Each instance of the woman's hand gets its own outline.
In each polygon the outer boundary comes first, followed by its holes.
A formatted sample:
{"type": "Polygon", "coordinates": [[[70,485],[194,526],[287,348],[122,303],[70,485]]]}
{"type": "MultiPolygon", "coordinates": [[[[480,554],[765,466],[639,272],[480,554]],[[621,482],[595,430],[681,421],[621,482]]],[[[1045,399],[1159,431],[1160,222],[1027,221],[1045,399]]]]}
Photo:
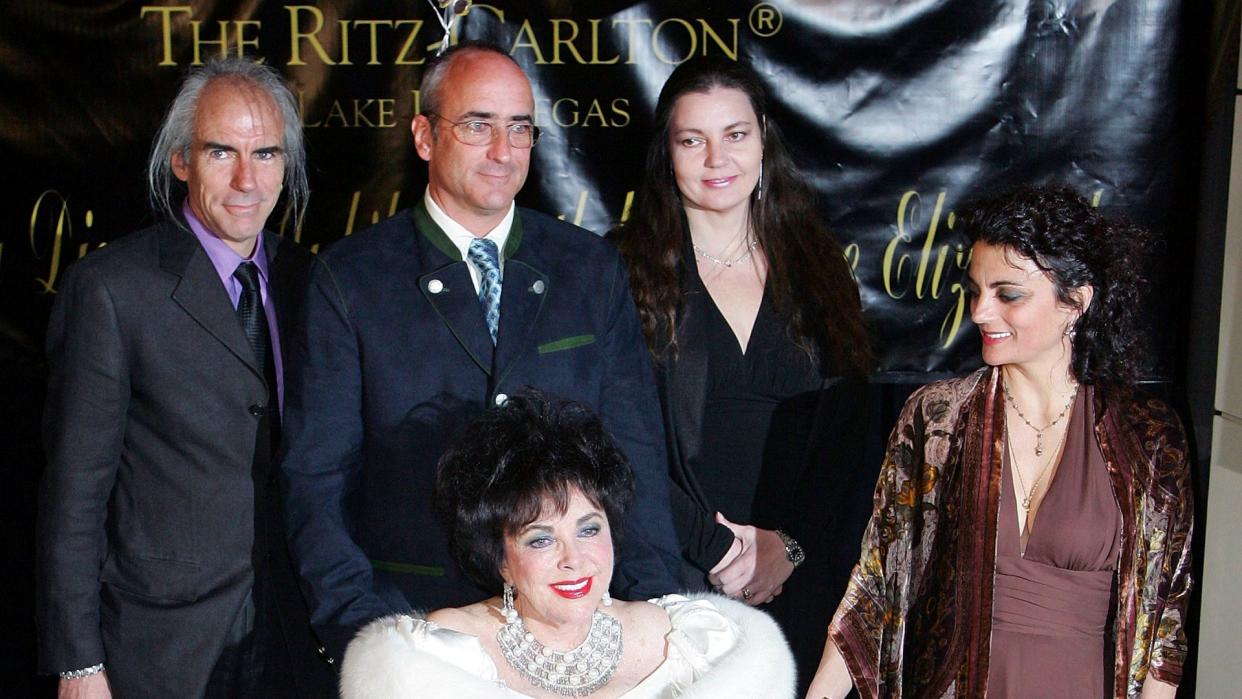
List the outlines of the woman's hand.
{"type": "Polygon", "coordinates": [[[1177,687],[1173,685],[1160,681],[1149,675],[1143,682],[1142,690],[1140,695],[1141,699],[1174,699],[1177,693],[1177,687]]]}
{"type": "Polygon", "coordinates": [[[97,673],[74,679],[60,679],[58,683],[58,699],[110,699],[111,695],[105,670],[97,673]]]}
{"type": "Polygon", "coordinates": [[[840,699],[846,696],[853,686],[853,682],[843,658],[830,637],[826,642],[824,651],[818,669],[808,688],[806,699],[840,699]]]}
{"type": "Polygon", "coordinates": [[[709,572],[709,576],[714,575],[718,573],[732,563],[741,553],[743,549],[742,539],[735,537],[731,546],[720,560],[709,572]]]}
{"type": "Polygon", "coordinates": [[[769,602],[782,592],[784,583],[795,569],[786,554],[784,543],[774,531],[733,523],[717,512],[716,521],[731,529],[741,544],[741,550],[733,560],[722,566],[718,564],[708,576],[709,581],[728,596],[738,598],[753,606],[769,602]]]}

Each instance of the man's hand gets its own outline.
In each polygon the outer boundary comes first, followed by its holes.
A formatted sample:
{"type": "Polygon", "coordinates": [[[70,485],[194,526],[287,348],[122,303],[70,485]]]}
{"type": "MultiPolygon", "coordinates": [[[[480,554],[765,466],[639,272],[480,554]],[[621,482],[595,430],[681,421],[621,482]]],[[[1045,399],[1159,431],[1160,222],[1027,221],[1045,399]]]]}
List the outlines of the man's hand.
{"type": "Polygon", "coordinates": [[[58,699],[111,699],[111,694],[105,670],[97,673],[74,679],[60,679],[58,686],[58,699]]]}
{"type": "Polygon", "coordinates": [[[774,531],[733,523],[718,512],[715,520],[731,529],[741,544],[741,552],[730,562],[708,576],[709,580],[726,595],[737,598],[753,606],[769,602],[782,592],[784,583],[794,571],[794,564],[787,559],[784,543],[774,531]]]}

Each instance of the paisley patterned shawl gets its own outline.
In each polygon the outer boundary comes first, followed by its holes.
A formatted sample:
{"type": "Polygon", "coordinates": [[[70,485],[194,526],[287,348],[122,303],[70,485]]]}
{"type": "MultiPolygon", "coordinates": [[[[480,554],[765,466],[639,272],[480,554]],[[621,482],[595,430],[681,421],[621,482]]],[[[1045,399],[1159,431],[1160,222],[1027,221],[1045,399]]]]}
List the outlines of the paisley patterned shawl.
{"type": "MultiPolygon", "coordinates": [[[[864,536],[860,560],[829,631],[863,697],[983,697],[986,691],[1004,427],[999,370],[986,368],[966,377],[933,383],[916,391],[908,400],[891,435],[875,493],[873,514],[864,536]]],[[[1114,629],[1115,647],[1114,697],[1137,697],[1147,676],[1178,685],[1187,646],[1182,624],[1192,582],[1190,552],[1193,509],[1186,441],[1178,418],[1164,403],[1121,389],[1095,389],[1096,434],[1124,520],[1114,629]]]]}

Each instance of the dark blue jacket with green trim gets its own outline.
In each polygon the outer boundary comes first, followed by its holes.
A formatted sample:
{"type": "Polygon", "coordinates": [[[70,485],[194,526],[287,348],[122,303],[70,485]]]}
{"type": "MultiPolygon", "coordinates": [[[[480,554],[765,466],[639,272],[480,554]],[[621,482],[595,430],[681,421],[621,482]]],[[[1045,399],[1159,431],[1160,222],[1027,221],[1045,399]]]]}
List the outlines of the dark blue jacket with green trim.
{"type": "Polygon", "coordinates": [[[518,209],[503,255],[505,261],[499,332],[494,353],[466,262],[420,204],[338,243],[319,256],[306,303],[306,333],[290,347],[282,460],[292,552],[308,593],[313,623],[331,652],[338,657],[355,629],[371,619],[415,608],[425,610],[467,604],[487,597],[456,568],[432,505],[435,466],[442,453],[470,419],[508,393],[529,385],[553,396],[580,401],[597,411],[635,469],[637,493],[625,525],[624,545],[611,589],[622,598],[648,598],[677,590],[678,550],[669,509],[663,429],[653,373],[621,260],[609,243],[585,230],[528,209],[518,209]]]}

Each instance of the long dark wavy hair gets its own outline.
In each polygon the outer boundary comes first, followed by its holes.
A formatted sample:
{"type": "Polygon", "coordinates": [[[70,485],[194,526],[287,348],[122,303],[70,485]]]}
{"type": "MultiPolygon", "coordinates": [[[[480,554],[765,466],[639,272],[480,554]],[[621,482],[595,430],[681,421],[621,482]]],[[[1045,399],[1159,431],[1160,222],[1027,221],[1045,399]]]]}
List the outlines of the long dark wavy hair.
{"type": "Polygon", "coordinates": [[[661,90],[654,114],[654,133],[647,152],[645,177],[638,191],[630,219],[610,237],[616,240],[629,269],[632,290],[649,347],[656,358],[677,356],[676,331],[682,312],[680,286],[683,265],[694,263],[684,256],[686,234],[682,198],[674,178],[670,148],[670,117],[678,98],[689,93],[706,93],[715,88],[737,89],[746,95],[762,129],[762,182],[750,196],[751,227],[768,260],[767,292],[794,342],[816,361],[831,361],[838,370],[866,373],[872,365],[871,346],[857,287],[838,242],[821,221],[812,192],[796,170],[777,125],[768,113],[767,93],[757,74],[747,64],[713,56],[690,59],[675,69],[661,90]]]}
{"type": "Polygon", "coordinates": [[[1062,305],[1081,310],[1081,303],[1074,290],[1090,283],[1094,290],[1093,299],[1073,326],[1071,370],[1080,383],[1122,386],[1132,386],[1147,358],[1139,307],[1149,282],[1146,271],[1155,238],[1145,229],[1125,223],[1110,221],[1074,190],[1060,185],[1022,186],[1004,195],[978,203],[965,212],[962,220],[972,241],[1005,247],[1028,259],[1047,274],[1062,305]]]}

